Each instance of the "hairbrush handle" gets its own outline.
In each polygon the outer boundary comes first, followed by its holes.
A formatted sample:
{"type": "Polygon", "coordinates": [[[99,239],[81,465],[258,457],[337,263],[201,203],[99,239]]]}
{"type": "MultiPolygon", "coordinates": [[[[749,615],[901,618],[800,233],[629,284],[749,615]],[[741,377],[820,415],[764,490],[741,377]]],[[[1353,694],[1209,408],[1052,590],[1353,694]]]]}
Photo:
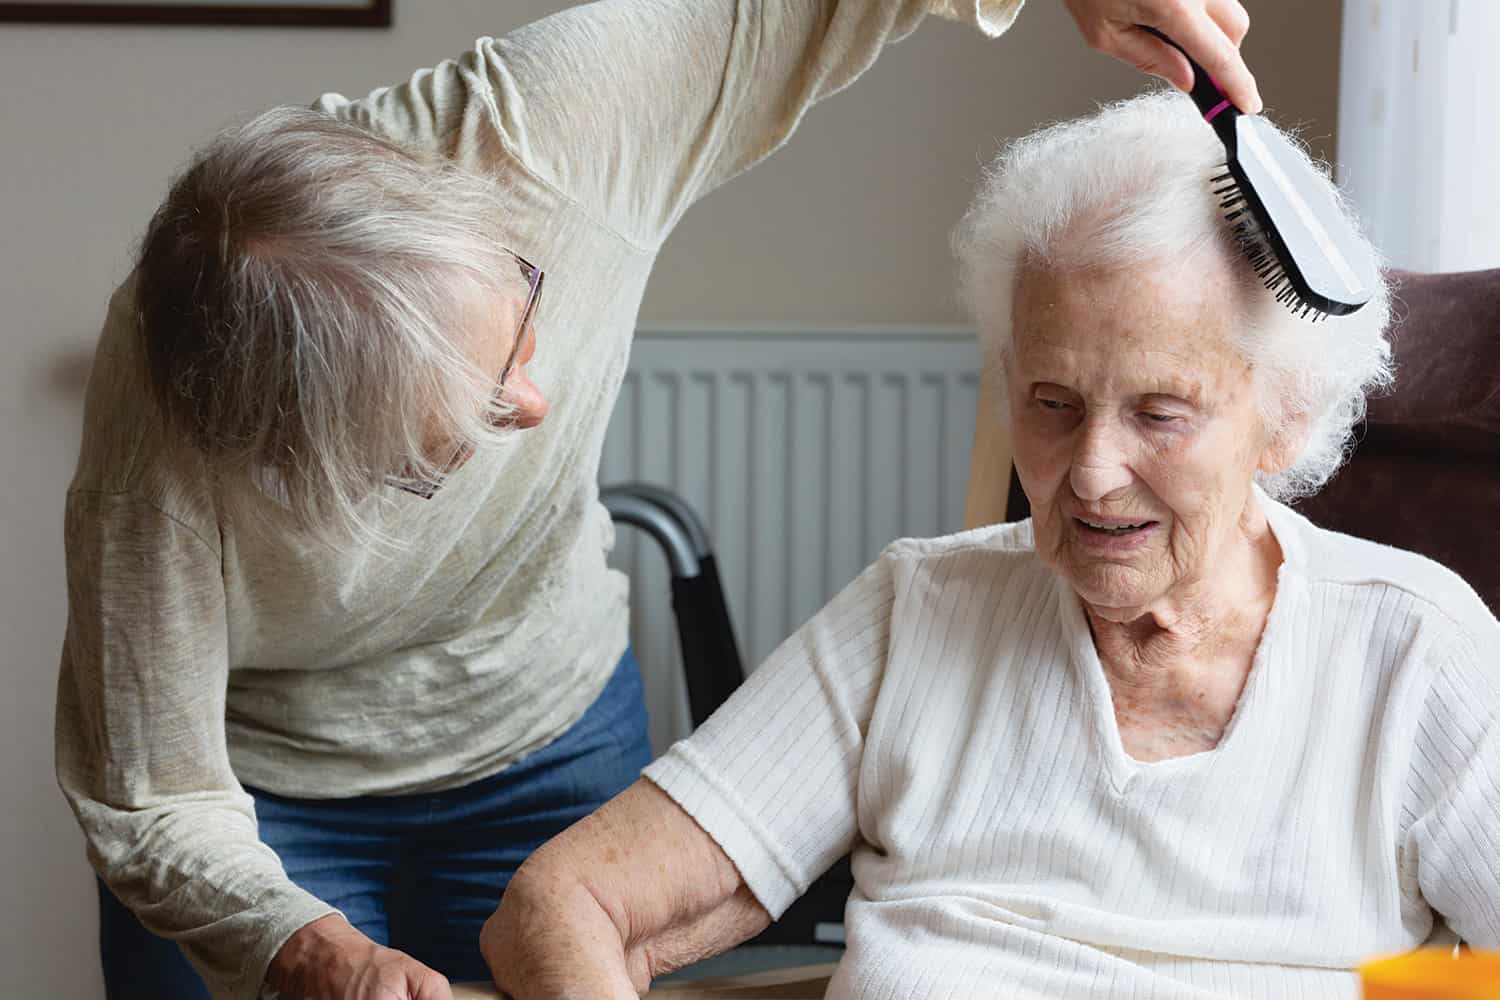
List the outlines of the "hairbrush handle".
{"type": "Polygon", "coordinates": [[[1243,113],[1225,96],[1211,75],[1200,65],[1178,44],[1158,29],[1145,25],[1136,25],[1142,30],[1160,39],[1179,51],[1187,60],[1194,74],[1193,84],[1189,93],[1205,119],[1222,137],[1226,131],[1233,133],[1233,121],[1243,113]]]}

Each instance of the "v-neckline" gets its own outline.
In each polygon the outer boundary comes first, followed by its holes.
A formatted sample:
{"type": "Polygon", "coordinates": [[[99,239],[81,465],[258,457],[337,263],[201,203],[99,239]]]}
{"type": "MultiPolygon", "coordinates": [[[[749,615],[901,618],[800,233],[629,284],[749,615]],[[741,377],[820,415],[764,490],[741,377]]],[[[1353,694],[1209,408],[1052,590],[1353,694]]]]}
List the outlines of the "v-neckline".
{"type": "Polygon", "coordinates": [[[1294,549],[1287,544],[1288,531],[1278,523],[1280,511],[1271,511],[1278,504],[1262,495],[1268,524],[1280,547],[1283,558],[1276,572],[1276,591],[1239,698],[1215,748],[1154,761],[1137,760],[1126,751],[1115,712],[1114,700],[1080,598],[1063,577],[1055,576],[1063,618],[1071,649],[1070,659],[1081,680],[1089,713],[1093,720],[1092,735],[1104,761],[1112,791],[1121,796],[1144,781],[1213,767],[1230,760],[1237,747],[1250,737],[1240,734],[1252,729],[1274,684],[1269,678],[1268,649],[1280,634],[1279,622],[1291,604],[1288,588],[1294,587],[1294,549]]]}

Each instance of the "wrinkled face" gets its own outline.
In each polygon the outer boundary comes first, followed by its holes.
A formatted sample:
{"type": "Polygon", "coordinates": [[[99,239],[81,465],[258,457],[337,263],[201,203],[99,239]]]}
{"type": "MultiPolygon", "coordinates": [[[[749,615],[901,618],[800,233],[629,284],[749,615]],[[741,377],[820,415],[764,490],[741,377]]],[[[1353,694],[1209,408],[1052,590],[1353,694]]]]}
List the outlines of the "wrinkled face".
{"type": "Polygon", "coordinates": [[[1233,349],[1229,335],[1235,310],[1223,291],[1229,282],[1206,279],[1199,268],[1158,268],[1022,272],[1014,304],[1014,349],[1007,374],[1017,473],[1031,503],[1038,555],[1072,584],[1084,602],[1109,619],[1128,621],[1199,582],[1213,583],[1217,555],[1234,542],[1257,467],[1273,459],[1255,404],[1250,370],[1233,349]]]}

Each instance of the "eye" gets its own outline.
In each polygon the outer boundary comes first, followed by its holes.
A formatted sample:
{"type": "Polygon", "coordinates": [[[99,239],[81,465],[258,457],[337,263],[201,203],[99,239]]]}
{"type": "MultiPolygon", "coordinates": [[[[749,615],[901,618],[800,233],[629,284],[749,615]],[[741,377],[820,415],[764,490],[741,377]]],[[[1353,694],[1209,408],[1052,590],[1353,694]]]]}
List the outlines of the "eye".
{"type": "Polygon", "coordinates": [[[1182,419],[1175,415],[1156,412],[1146,412],[1142,414],[1148,421],[1160,425],[1168,425],[1182,419]]]}
{"type": "Polygon", "coordinates": [[[1070,404],[1061,400],[1044,398],[1038,397],[1038,403],[1045,409],[1055,411],[1060,411],[1070,408],[1070,404]]]}

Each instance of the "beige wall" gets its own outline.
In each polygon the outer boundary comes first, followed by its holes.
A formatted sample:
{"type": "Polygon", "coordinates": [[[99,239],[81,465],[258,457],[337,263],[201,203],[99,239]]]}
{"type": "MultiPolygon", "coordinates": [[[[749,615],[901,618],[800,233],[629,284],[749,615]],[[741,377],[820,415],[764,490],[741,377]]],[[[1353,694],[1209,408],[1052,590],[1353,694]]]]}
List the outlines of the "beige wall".
{"type": "MultiPolygon", "coordinates": [[[[6,996],[98,998],[91,891],[79,836],[51,777],[51,717],[58,642],[65,616],[59,505],[76,454],[82,382],[105,297],[124,272],[130,246],[187,150],[232,116],[278,102],[305,102],[326,88],[357,94],[459,50],[475,35],[500,32],[560,5],[542,0],[397,0],[397,27],[390,31],[139,29],[0,25],[0,221],[0,300],[5,361],[0,367],[0,620],[6,695],[0,702],[0,814],[0,967],[6,996]]],[[[1034,0],[1010,36],[991,44],[950,25],[932,24],[892,51],[856,88],[815,111],[789,148],[694,211],[668,245],[643,309],[645,323],[932,325],[961,321],[952,302],[945,239],[982,164],[1000,140],[1043,121],[1085,112],[1097,101],[1129,94],[1141,83],[1133,73],[1082,48],[1058,0],[1034,0]]],[[[1289,121],[1306,121],[1313,148],[1331,152],[1336,103],[1338,3],[1248,0],[1255,22],[1248,48],[1270,108],[1289,121]]]]}

